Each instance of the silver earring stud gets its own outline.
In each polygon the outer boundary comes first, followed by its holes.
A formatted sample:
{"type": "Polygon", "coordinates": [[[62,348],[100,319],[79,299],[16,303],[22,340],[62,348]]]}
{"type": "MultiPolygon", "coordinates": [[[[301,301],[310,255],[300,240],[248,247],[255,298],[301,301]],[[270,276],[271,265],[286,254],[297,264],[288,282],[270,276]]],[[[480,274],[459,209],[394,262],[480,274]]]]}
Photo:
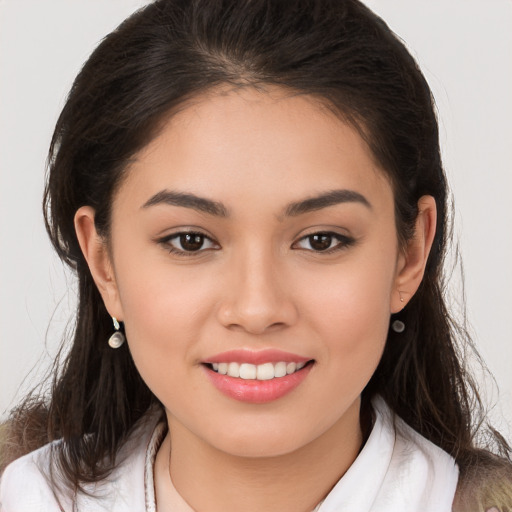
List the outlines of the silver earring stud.
{"type": "Polygon", "coordinates": [[[397,333],[402,333],[405,329],[405,323],[399,320],[394,320],[391,325],[393,331],[397,333]]]}
{"type": "Polygon", "coordinates": [[[124,335],[119,329],[120,329],[120,325],[118,321],[115,317],[112,317],[114,328],[117,330],[110,337],[108,341],[108,344],[111,348],[116,349],[120,347],[124,344],[125,340],[125,336],[124,335]]]}

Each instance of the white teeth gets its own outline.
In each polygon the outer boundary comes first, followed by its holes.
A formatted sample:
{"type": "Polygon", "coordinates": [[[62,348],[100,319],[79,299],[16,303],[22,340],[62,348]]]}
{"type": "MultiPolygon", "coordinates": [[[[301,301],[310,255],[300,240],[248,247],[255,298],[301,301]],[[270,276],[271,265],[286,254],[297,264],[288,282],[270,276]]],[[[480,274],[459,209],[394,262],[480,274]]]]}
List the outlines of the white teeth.
{"type": "Polygon", "coordinates": [[[257,380],[270,380],[274,378],[274,365],[271,363],[264,363],[266,364],[258,365],[257,368],[257,374],[256,376],[257,380]]]}
{"type": "Polygon", "coordinates": [[[295,372],[297,367],[296,363],[292,362],[291,362],[287,364],[286,368],[287,374],[291,374],[295,372]]]}
{"type": "Polygon", "coordinates": [[[280,362],[275,365],[274,370],[274,375],[276,378],[283,377],[287,374],[286,369],[287,364],[284,362],[280,362]]]}
{"type": "Polygon", "coordinates": [[[257,368],[256,366],[251,364],[244,363],[240,365],[240,378],[247,380],[250,379],[256,379],[257,373],[257,368]]]}
{"type": "Polygon", "coordinates": [[[227,376],[234,377],[238,378],[240,375],[240,366],[237,362],[232,362],[228,364],[227,376]]]}
{"type": "Polygon", "coordinates": [[[267,363],[256,365],[245,363],[240,364],[236,362],[228,363],[212,363],[212,369],[220,374],[236,378],[241,378],[245,380],[254,379],[263,381],[286,376],[292,374],[301,369],[306,365],[305,361],[300,363],[290,362],[267,363]]]}

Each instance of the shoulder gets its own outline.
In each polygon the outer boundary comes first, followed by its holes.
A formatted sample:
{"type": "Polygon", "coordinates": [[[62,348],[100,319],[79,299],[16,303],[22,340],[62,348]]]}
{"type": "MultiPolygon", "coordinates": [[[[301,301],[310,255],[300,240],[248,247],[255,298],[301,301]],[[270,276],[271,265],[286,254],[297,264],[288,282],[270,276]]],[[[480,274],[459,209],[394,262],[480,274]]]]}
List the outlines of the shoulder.
{"type": "Polygon", "coordinates": [[[480,449],[473,452],[470,459],[466,463],[461,475],[455,498],[453,512],[507,512],[512,511],[512,463],[485,450],[480,449]]]}
{"type": "Polygon", "coordinates": [[[50,462],[55,443],[51,443],[11,463],[4,471],[0,479],[0,511],[5,512],[17,511],[32,512],[46,512],[61,511],[60,507],[48,480],[46,469],[50,462]]]}
{"type": "Polygon", "coordinates": [[[5,470],[0,479],[0,512],[57,512],[74,510],[92,512],[114,511],[119,512],[136,512],[145,510],[145,497],[144,480],[146,452],[149,440],[156,426],[155,415],[149,415],[139,422],[120,449],[117,459],[118,464],[106,478],[98,482],[83,484],[83,491],[66,491],[65,480],[54,463],[57,451],[61,448],[61,440],[51,443],[12,462],[5,470]]]}
{"type": "Polygon", "coordinates": [[[445,481],[442,485],[446,486],[447,482],[445,479],[449,476],[449,480],[454,489],[459,477],[459,470],[454,458],[440,447],[430,441],[410,426],[397,415],[385,404],[384,400],[379,397],[374,401],[375,411],[382,416],[384,424],[394,433],[394,448],[397,464],[405,469],[410,461],[414,461],[416,467],[415,472],[420,470],[427,474],[444,475],[439,481],[445,481]]]}
{"type": "MultiPolygon", "coordinates": [[[[512,462],[505,458],[500,457],[487,450],[476,448],[469,451],[463,457],[460,453],[456,463],[453,457],[418,433],[396,415],[393,420],[396,433],[396,443],[395,448],[400,455],[398,459],[400,468],[408,467],[405,461],[413,456],[416,460],[415,465],[415,474],[423,472],[432,474],[441,487],[453,487],[452,512],[512,512],[512,462]]],[[[381,410],[386,410],[381,406],[381,410]]]]}

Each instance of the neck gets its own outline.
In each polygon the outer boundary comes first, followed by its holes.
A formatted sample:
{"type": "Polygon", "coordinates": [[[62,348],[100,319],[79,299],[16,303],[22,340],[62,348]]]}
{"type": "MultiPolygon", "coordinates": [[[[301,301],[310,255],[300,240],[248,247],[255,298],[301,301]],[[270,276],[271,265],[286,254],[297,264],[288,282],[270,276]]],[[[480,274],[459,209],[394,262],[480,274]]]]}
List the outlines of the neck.
{"type": "Polygon", "coordinates": [[[357,457],[363,441],[359,421],[359,401],[357,401],[336,424],[313,441],[290,453],[273,457],[240,457],[221,451],[199,439],[181,424],[170,421],[171,435],[166,438],[159,451],[155,468],[155,476],[159,512],[165,512],[165,486],[171,486],[171,479],[177,491],[195,512],[218,512],[228,510],[236,510],[240,512],[252,512],[264,510],[268,512],[289,511],[311,512],[325,497],[357,457]]]}

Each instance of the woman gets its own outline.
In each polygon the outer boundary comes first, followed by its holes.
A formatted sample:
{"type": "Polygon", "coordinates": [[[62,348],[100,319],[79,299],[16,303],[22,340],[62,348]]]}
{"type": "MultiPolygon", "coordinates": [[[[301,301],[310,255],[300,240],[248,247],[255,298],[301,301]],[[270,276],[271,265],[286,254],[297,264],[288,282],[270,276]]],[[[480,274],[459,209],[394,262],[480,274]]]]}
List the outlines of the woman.
{"type": "Polygon", "coordinates": [[[58,254],[78,272],[79,308],[73,345],[55,380],[49,401],[28,401],[13,415],[10,431],[19,451],[41,447],[11,464],[2,476],[0,496],[4,510],[321,510],[485,510],[511,507],[510,448],[498,434],[492,434],[499,457],[476,447],[473,412],[479,396],[460,362],[454,328],[443,301],[441,268],[446,242],[446,183],[440,160],[437,125],[429,88],[411,56],[383,22],[357,1],[157,1],[134,15],[102,42],[79,74],[57,125],[50,151],[50,169],[45,197],[47,227],[58,254]]]}

